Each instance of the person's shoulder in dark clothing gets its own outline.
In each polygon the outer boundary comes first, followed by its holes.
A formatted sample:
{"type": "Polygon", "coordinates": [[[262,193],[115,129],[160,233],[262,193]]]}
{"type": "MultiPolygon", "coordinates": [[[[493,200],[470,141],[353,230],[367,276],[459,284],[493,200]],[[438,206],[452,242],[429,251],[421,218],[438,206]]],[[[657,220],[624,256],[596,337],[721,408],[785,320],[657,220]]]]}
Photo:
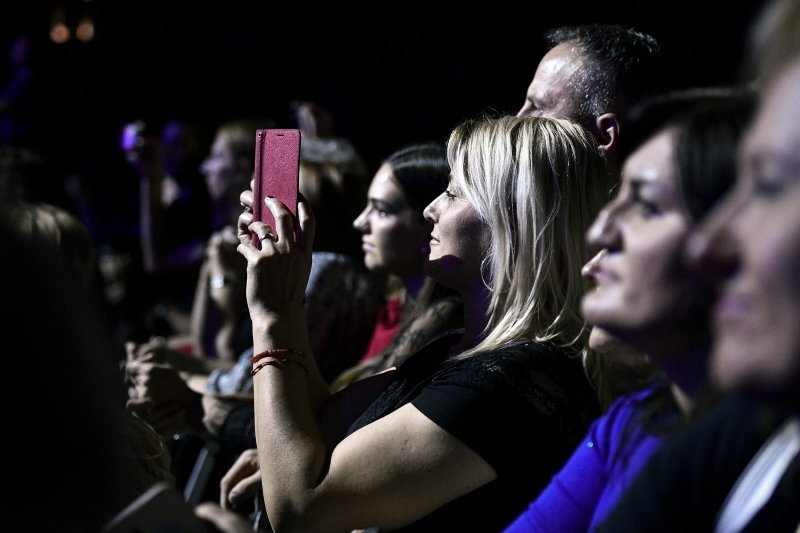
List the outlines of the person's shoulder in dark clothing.
{"type": "Polygon", "coordinates": [[[762,445],[786,418],[786,411],[737,395],[723,396],[696,415],[688,426],[668,438],[662,447],[651,459],[605,521],[596,530],[612,532],[640,530],[655,531],[669,531],[684,530],[712,531],[723,503],[743,471],[762,445]]]}

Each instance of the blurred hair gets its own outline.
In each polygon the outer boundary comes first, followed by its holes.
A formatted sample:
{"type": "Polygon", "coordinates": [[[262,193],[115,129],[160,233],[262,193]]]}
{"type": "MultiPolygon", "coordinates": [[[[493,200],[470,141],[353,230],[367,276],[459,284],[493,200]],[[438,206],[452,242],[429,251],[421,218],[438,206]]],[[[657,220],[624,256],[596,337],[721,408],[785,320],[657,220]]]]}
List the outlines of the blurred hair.
{"type": "Polygon", "coordinates": [[[55,181],[51,179],[50,170],[44,159],[36,152],[30,149],[16,146],[0,146],[0,201],[19,199],[31,201],[49,201],[54,202],[63,201],[63,194],[54,192],[55,181]]]}
{"type": "Polygon", "coordinates": [[[742,72],[742,77],[745,82],[753,82],[763,83],[772,79],[783,66],[800,53],[800,3],[796,0],[769,0],[764,5],[756,21],[750,30],[746,44],[742,72]]]}
{"type": "Polygon", "coordinates": [[[315,251],[327,251],[341,253],[361,260],[360,237],[352,228],[352,221],[358,214],[368,186],[368,177],[361,158],[350,142],[343,138],[328,138],[324,139],[303,135],[301,143],[299,190],[312,206],[317,221],[314,245],[315,251]]]}
{"type": "Polygon", "coordinates": [[[492,246],[484,260],[484,281],[492,294],[484,340],[460,357],[467,357],[479,351],[493,349],[523,338],[531,338],[564,346],[585,346],[586,331],[579,307],[580,299],[587,286],[580,269],[588,259],[584,236],[586,230],[608,198],[607,178],[602,158],[591,135],[579,125],[567,119],[506,117],[465,121],[454,129],[448,142],[448,154],[453,180],[490,229],[492,246]]]}
{"type": "Polygon", "coordinates": [[[13,530],[81,532],[97,530],[156,480],[170,480],[169,456],[150,428],[132,421],[125,409],[125,393],[118,364],[126,355],[110,333],[99,326],[103,321],[83,290],[64,272],[69,270],[62,255],[21,230],[7,205],[0,202],[0,280],[4,297],[0,317],[3,326],[22,346],[20,353],[5,359],[7,375],[35,386],[37,403],[23,402],[6,412],[6,423],[13,429],[5,443],[6,457],[26,466],[11,473],[9,481],[17,490],[9,503],[14,513],[6,518],[6,526],[13,530]],[[41,494],[41,479],[48,479],[45,499],[30,495],[41,494]]]}
{"type": "Polygon", "coordinates": [[[450,170],[444,146],[432,143],[412,145],[396,151],[383,161],[391,167],[394,180],[398,183],[408,205],[413,209],[419,212],[421,221],[425,221],[422,213],[426,206],[437,197],[446,189],[450,174],[450,170]]]}
{"type": "Polygon", "coordinates": [[[712,87],[679,90],[656,97],[645,102],[631,110],[626,133],[621,139],[621,156],[623,160],[649,139],[667,128],[675,128],[677,135],[674,156],[679,179],[678,184],[683,202],[692,220],[697,223],[734,183],[736,175],[736,153],[739,142],[754,112],[757,99],[754,91],[746,87],[712,87]]]}
{"type": "Polygon", "coordinates": [[[235,192],[237,198],[241,191],[249,188],[254,168],[256,130],[273,127],[272,121],[259,119],[243,118],[231,120],[222,124],[217,130],[216,136],[225,139],[226,145],[237,164],[243,171],[239,174],[241,181],[230,185],[228,190],[235,192]]]}
{"type": "Polygon", "coordinates": [[[89,232],[79,219],[64,209],[50,204],[17,201],[6,204],[4,216],[22,237],[53,255],[60,255],[71,281],[82,288],[90,287],[95,271],[96,253],[89,232]]]}

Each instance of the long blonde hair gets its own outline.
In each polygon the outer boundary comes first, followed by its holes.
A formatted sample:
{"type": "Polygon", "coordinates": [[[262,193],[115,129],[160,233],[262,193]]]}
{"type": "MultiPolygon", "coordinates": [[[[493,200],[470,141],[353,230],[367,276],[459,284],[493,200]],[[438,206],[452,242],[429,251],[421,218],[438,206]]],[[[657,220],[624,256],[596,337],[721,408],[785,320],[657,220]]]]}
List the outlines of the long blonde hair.
{"type": "Polygon", "coordinates": [[[448,144],[448,156],[454,182],[491,229],[492,245],[483,262],[484,282],[492,294],[483,341],[458,357],[468,357],[478,352],[497,348],[524,339],[551,342],[560,346],[585,348],[586,328],[580,313],[580,299],[587,286],[579,271],[589,257],[584,243],[585,231],[609,197],[610,182],[594,140],[580,125],[566,119],[507,116],[465,121],[452,132],[448,144]]]}

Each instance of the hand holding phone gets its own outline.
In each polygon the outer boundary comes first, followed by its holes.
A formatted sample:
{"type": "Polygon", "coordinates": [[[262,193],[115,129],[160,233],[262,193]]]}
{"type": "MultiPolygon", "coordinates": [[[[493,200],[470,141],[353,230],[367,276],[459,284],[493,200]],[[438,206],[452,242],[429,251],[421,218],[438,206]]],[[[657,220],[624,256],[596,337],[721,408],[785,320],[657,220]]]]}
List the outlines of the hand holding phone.
{"type": "MultiPolygon", "coordinates": [[[[256,142],[253,211],[254,219],[266,223],[276,235],[275,220],[264,202],[265,197],[272,197],[281,201],[296,216],[297,210],[299,179],[299,164],[301,137],[299,129],[259,129],[256,133],[256,142]]],[[[253,244],[260,249],[260,243],[257,235],[252,235],[253,244]]]]}

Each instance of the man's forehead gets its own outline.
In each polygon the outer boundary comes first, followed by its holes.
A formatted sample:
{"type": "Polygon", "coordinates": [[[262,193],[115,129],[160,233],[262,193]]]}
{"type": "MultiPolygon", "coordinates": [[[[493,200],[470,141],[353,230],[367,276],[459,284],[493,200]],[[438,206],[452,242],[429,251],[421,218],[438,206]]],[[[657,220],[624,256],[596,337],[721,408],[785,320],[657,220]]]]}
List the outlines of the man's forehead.
{"type": "Polygon", "coordinates": [[[545,115],[570,116],[570,111],[576,99],[574,74],[580,70],[580,59],[570,51],[569,47],[563,43],[554,48],[543,57],[528,90],[528,97],[545,115]]]}
{"type": "Polygon", "coordinates": [[[584,60],[583,55],[574,42],[565,42],[557,45],[547,52],[541,60],[537,69],[537,77],[540,73],[547,76],[571,76],[577,69],[581,67],[584,60]]]}

